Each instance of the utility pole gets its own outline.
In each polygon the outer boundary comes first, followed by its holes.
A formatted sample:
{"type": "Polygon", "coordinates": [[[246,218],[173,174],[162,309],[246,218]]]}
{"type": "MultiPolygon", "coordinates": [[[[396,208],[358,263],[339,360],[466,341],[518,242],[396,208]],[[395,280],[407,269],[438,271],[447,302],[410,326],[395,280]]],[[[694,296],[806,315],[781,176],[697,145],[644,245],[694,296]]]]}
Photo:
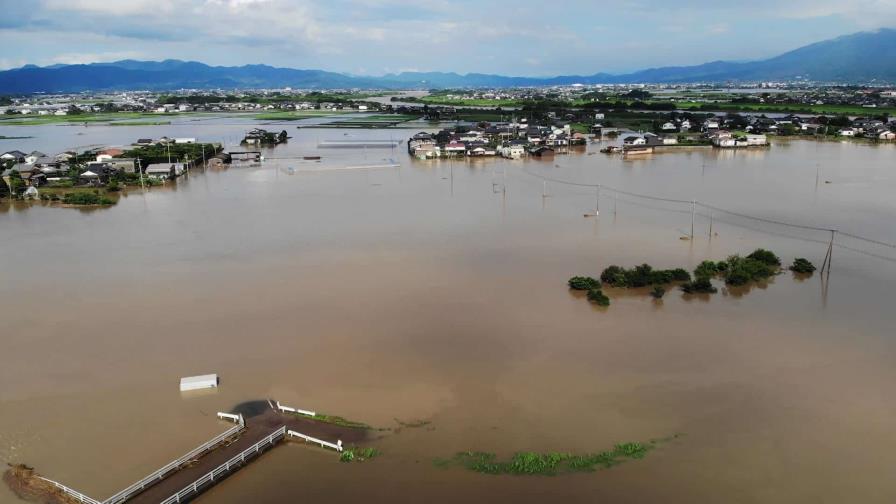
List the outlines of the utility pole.
{"type": "Polygon", "coordinates": [[[831,236],[828,248],[820,272],[829,276],[831,268],[833,246],[836,230],[831,229],[831,236]],[[826,267],[826,273],[824,272],[826,267]]]}
{"type": "Polygon", "coordinates": [[[692,200],[692,212],[691,227],[691,231],[690,236],[692,242],[694,238],[695,210],[696,212],[696,200],[692,200]]]}
{"type": "Polygon", "coordinates": [[[139,157],[136,160],[136,168],[139,174],[141,184],[141,188],[145,193],[145,188],[143,176],[143,171],[141,165],[141,161],[139,157]]]}

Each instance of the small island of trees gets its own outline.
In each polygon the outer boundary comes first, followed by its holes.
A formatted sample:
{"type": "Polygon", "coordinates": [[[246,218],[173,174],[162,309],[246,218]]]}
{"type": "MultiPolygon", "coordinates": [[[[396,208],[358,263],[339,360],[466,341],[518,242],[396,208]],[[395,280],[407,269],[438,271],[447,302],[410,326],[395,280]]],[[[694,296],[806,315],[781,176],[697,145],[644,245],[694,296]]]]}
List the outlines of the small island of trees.
{"type": "MultiPolygon", "coordinates": [[[[621,289],[652,288],[648,293],[656,300],[662,299],[666,292],[666,286],[677,284],[682,292],[688,295],[717,293],[718,289],[711,281],[715,278],[722,279],[728,287],[738,287],[765,280],[782,272],[781,261],[776,254],[768,250],[760,248],[745,256],[733,255],[722,261],[705,260],[694,269],[693,275],[683,268],[678,268],[665,270],[655,269],[650,264],[644,264],[628,269],[615,265],[607,266],[600,275],[600,280],[587,276],[576,276],[568,279],[569,289],[588,292],[586,296],[589,301],[600,306],[608,306],[611,300],[603,291],[603,285],[621,289]]],[[[815,266],[805,258],[796,258],[788,269],[800,275],[811,275],[815,270],[815,266]]]]}

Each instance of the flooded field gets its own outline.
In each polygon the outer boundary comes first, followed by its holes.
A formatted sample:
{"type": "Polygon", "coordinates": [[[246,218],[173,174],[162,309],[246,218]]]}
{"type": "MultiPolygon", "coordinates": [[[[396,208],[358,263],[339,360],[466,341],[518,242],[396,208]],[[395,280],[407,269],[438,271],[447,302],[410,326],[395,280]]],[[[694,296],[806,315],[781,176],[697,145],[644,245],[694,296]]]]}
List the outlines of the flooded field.
{"type": "MultiPolygon", "coordinates": [[[[0,287],[0,461],[27,462],[41,473],[102,499],[228,427],[213,415],[244,401],[268,397],[390,429],[415,419],[431,422],[424,427],[379,432],[381,456],[365,464],[340,464],[334,454],[296,444],[278,448],[200,498],[199,502],[289,502],[309,497],[316,501],[545,502],[893,502],[896,492],[889,470],[896,462],[892,384],[896,378],[892,287],[896,281],[896,250],[853,240],[838,242],[828,283],[784,274],[753,290],[689,299],[671,290],[660,304],[645,295],[608,290],[613,305],[597,309],[565,288],[570,275],[597,274],[610,264],[692,268],[701,261],[768,247],[788,263],[796,256],[821,264],[830,235],[716,213],[710,240],[708,214],[698,213],[692,242],[690,206],[600,191],[600,217],[582,217],[595,208],[595,189],[548,182],[539,177],[607,186],[625,191],[700,202],[769,219],[837,229],[890,242],[896,241],[896,148],[853,143],[777,142],[767,151],[686,150],[629,160],[584,151],[543,160],[415,161],[403,149],[317,149],[319,140],[406,139],[410,130],[298,130],[293,123],[263,127],[290,132],[290,143],[266,151],[263,165],[193,172],[170,187],[130,192],[111,209],[79,210],[20,204],[0,207],[0,252],[4,265],[0,287]],[[638,460],[598,473],[551,477],[488,476],[432,464],[460,450],[589,452],[675,434],[682,436],[638,460]],[[218,391],[180,395],[178,377],[214,372],[222,377],[218,391]],[[367,170],[347,167],[392,164],[400,167],[367,170]],[[307,155],[320,155],[320,164],[300,161],[307,155]]],[[[56,151],[77,146],[130,143],[140,137],[189,136],[230,145],[257,122],[231,118],[210,118],[168,126],[66,126],[0,127],[0,135],[35,138],[0,141],[0,149],[56,151]]],[[[0,503],[18,502],[3,486],[0,503]]]]}

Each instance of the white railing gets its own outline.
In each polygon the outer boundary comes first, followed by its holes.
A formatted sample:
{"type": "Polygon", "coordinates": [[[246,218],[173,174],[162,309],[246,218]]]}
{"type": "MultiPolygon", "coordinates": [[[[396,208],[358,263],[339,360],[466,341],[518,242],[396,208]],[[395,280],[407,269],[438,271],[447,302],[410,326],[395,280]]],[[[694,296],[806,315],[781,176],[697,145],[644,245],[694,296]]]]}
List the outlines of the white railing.
{"type": "Polygon", "coordinates": [[[276,405],[279,410],[283,412],[287,412],[298,413],[304,415],[313,417],[316,416],[316,412],[312,411],[295,408],[283,406],[277,400],[276,405]]]}
{"type": "Polygon", "coordinates": [[[277,440],[285,435],[287,427],[283,426],[278,429],[268,436],[216,468],[170,497],[162,501],[160,504],[170,504],[177,503],[193,494],[199,494],[200,488],[208,484],[214,482],[215,478],[230,472],[231,468],[242,466],[245,462],[247,457],[251,458],[252,455],[256,455],[268,444],[273,445],[277,440]]]}
{"type": "Polygon", "coordinates": [[[75,499],[79,502],[91,504],[103,504],[103,503],[87,496],[60,483],[49,479],[44,477],[38,476],[41,479],[47,482],[53,484],[57,488],[67,495],[75,499]]]}
{"type": "Polygon", "coordinates": [[[177,470],[181,465],[210,450],[223,441],[232,436],[238,433],[244,429],[244,423],[240,414],[238,424],[175,460],[167,464],[158,470],[105,500],[100,504],[119,504],[126,501],[152,484],[162,479],[170,473],[177,470]]]}
{"type": "Polygon", "coordinates": [[[220,412],[218,412],[217,415],[219,419],[232,421],[240,425],[245,425],[245,423],[242,414],[231,414],[220,412]]]}
{"type": "Polygon", "coordinates": [[[323,447],[328,447],[333,449],[339,452],[343,451],[342,443],[340,439],[335,444],[312,437],[295,431],[290,430],[286,432],[290,436],[301,438],[307,442],[311,442],[319,444],[323,447]]]}

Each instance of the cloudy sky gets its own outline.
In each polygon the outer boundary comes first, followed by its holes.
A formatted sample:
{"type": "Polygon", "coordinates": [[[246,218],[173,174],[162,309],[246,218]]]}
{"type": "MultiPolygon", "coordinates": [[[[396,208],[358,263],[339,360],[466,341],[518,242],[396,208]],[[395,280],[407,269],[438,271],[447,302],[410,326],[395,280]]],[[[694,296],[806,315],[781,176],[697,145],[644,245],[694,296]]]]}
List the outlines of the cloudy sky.
{"type": "Polygon", "coordinates": [[[718,59],[745,60],[768,57],[805,44],[845,34],[883,27],[896,27],[896,0],[753,0],[746,2],[707,0],[619,0],[611,2],[581,0],[353,0],[0,0],[0,68],[13,68],[29,63],[40,65],[138,59],[186,59],[221,65],[260,63],[297,68],[315,68],[355,74],[379,75],[403,70],[477,72],[538,76],[625,71],[663,65],[695,64],[718,59]]]}

